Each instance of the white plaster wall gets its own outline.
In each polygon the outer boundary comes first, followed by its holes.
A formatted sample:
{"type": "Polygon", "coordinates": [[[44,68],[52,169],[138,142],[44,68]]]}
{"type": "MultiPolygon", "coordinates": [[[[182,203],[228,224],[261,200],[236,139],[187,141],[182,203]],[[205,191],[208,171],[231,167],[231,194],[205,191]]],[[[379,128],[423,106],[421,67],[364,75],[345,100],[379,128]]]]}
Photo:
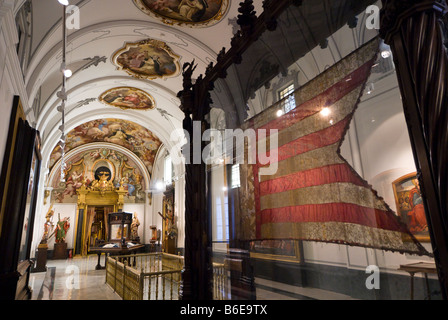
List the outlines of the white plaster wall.
{"type": "MultiPolygon", "coordinates": [[[[2,167],[5,149],[8,136],[8,132],[12,105],[14,95],[18,94],[19,92],[18,84],[14,82],[15,73],[17,73],[20,78],[21,73],[20,66],[17,70],[18,60],[17,55],[15,52],[15,46],[18,41],[17,34],[15,27],[13,12],[14,1],[2,1],[0,4],[0,102],[1,100],[0,108],[2,116],[0,118],[0,171],[2,167]],[[15,59],[16,63],[11,62],[15,59]]],[[[23,80],[21,85],[24,87],[23,80]]]]}

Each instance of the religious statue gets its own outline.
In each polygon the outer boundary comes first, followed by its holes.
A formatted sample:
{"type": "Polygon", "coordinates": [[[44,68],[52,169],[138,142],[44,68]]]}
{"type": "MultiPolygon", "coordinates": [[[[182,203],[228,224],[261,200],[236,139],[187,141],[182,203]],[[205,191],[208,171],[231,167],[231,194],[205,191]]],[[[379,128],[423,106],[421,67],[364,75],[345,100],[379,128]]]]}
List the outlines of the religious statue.
{"type": "Polygon", "coordinates": [[[191,61],[193,62],[187,62],[183,64],[183,69],[182,73],[183,77],[183,86],[184,90],[189,90],[192,86],[192,75],[195,70],[197,67],[198,66],[194,64],[195,62],[195,60],[191,61]]]}
{"type": "Polygon", "coordinates": [[[131,225],[131,240],[139,242],[140,239],[138,235],[138,228],[140,224],[140,223],[137,217],[136,213],[134,213],[134,216],[131,225]]]}
{"type": "Polygon", "coordinates": [[[206,7],[208,7],[208,3],[203,0],[182,0],[178,6],[179,14],[189,21],[197,21],[201,18],[205,11],[206,7]]]}
{"type": "Polygon", "coordinates": [[[44,224],[44,233],[42,239],[40,243],[43,244],[47,244],[48,238],[49,240],[49,235],[52,230],[53,227],[52,218],[54,214],[53,204],[52,204],[49,209],[45,217],[46,219],[46,220],[44,224]]]}
{"type": "Polygon", "coordinates": [[[172,211],[173,210],[170,210],[168,204],[167,207],[166,212],[163,214],[159,212],[158,213],[162,218],[164,220],[165,228],[165,234],[166,238],[174,239],[177,235],[177,229],[175,225],[174,224],[174,215],[172,211]]]}
{"type": "Polygon", "coordinates": [[[60,218],[60,214],[59,213],[59,218],[56,227],[56,243],[64,243],[65,241],[66,236],[67,232],[70,227],[70,219],[69,217],[65,217],[62,221],[60,218]]]}

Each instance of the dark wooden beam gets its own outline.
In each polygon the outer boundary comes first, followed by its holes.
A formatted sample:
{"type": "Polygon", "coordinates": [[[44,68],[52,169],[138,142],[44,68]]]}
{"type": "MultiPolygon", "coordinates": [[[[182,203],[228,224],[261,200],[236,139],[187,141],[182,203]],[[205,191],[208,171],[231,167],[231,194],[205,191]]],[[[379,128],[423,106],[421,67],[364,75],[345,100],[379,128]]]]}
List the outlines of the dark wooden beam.
{"type": "Polygon", "coordinates": [[[264,0],[263,5],[264,11],[257,18],[252,4],[253,0],[246,0],[240,3],[238,22],[240,29],[231,40],[231,47],[227,52],[223,49],[218,56],[216,65],[210,64],[203,79],[197,83],[203,88],[207,88],[209,84],[215,82],[217,79],[225,77],[226,70],[234,64],[240,64],[243,53],[267,30],[271,31],[275,30],[277,18],[291,5],[301,6],[302,1],[292,0],[264,0]]]}

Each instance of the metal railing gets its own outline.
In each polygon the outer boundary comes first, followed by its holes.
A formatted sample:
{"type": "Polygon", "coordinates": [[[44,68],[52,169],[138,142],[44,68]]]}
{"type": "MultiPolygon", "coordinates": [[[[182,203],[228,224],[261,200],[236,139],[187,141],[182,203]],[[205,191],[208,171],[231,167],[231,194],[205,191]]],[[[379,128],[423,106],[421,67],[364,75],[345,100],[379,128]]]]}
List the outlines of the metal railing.
{"type": "MultiPolygon", "coordinates": [[[[150,253],[148,254],[141,254],[107,257],[106,262],[106,283],[124,300],[179,300],[180,292],[182,278],[181,273],[184,265],[184,261],[183,257],[164,253],[150,253]]],[[[215,300],[224,300],[226,297],[227,279],[228,279],[224,264],[213,263],[213,294],[215,300]]]]}
{"type": "Polygon", "coordinates": [[[220,263],[213,263],[213,299],[216,300],[226,300],[230,297],[228,297],[228,292],[227,288],[229,288],[227,272],[225,268],[225,265],[220,263]]]}

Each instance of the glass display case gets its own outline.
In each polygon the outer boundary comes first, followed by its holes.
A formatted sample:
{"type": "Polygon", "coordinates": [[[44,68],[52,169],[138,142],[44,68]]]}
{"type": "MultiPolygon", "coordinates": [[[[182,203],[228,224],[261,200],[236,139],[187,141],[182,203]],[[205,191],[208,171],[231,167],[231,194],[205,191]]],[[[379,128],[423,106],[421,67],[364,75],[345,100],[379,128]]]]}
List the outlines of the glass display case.
{"type": "Polygon", "coordinates": [[[111,213],[108,215],[109,229],[109,237],[108,242],[120,243],[124,244],[129,240],[130,234],[130,229],[132,221],[132,217],[133,217],[132,213],[120,212],[116,213],[111,213]]]}

